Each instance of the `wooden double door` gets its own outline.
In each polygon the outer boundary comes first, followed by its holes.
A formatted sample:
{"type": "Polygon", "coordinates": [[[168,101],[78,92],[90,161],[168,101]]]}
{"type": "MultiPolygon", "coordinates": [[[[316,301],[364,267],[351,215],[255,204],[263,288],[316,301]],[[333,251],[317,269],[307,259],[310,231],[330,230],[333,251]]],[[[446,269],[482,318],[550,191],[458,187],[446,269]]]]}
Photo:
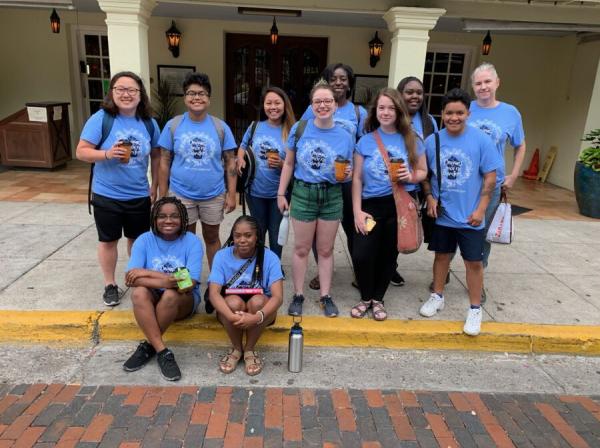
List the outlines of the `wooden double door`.
{"type": "Polygon", "coordinates": [[[297,118],[301,116],[309,103],[309,94],[312,87],[325,67],[327,59],[327,38],[319,38],[288,36],[280,36],[276,45],[272,45],[268,35],[228,34],[226,36],[226,121],[231,127],[238,143],[250,123],[258,118],[261,105],[260,100],[263,89],[268,86],[277,86],[282,88],[289,96],[297,118]]]}

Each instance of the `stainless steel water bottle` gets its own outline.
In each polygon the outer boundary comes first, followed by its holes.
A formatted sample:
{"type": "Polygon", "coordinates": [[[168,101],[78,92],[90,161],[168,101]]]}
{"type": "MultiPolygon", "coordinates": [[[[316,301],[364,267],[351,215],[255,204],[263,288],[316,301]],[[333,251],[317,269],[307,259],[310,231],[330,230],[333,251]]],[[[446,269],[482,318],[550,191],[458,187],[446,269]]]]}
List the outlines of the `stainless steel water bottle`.
{"type": "Polygon", "coordinates": [[[303,330],[299,322],[294,322],[289,335],[288,360],[288,370],[293,373],[297,373],[302,370],[303,356],[303,343],[304,341],[303,330]]]}

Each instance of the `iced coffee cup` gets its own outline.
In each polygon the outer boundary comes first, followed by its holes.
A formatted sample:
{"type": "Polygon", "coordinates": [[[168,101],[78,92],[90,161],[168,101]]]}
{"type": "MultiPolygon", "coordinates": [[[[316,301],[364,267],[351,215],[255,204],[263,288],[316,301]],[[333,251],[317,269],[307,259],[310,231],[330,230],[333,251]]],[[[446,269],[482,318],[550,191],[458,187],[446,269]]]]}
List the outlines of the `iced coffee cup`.
{"type": "Polygon", "coordinates": [[[390,178],[392,182],[398,182],[399,178],[398,177],[398,170],[402,167],[404,163],[404,159],[395,157],[391,157],[393,158],[390,158],[390,178]]]}
{"type": "Polygon", "coordinates": [[[268,161],[271,164],[278,163],[280,159],[279,152],[277,149],[270,149],[266,151],[266,154],[268,161]]]}
{"type": "Polygon", "coordinates": [[[122,148],[124,152],[123,157],[121,160],[121,163],[129,163],[130,157],[131,157],[132,147],[132,143],[128,140],[124,140],[119,142],[119,147],[122,148]]]}
{"type": "Polygon", "coordinates": [[[350,162],[349,160],[339,156],[335,159],[335,177],[337,182],[343,182],[346,178],[346,172],[345,174],[346,168],[350,162]]]}

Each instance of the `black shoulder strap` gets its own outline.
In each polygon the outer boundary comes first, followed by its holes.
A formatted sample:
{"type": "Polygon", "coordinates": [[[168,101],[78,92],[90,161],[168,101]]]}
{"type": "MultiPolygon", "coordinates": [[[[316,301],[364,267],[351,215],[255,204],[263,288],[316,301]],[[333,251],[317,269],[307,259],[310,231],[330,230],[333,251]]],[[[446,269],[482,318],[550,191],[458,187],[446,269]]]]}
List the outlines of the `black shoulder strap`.
{"type": "Polygon", "coordinates": [[[246,270],[250,265],[256,257],[250,257],[241,267],[227,282],[224,286],[225,288],[229,288],[246,270]]]}
{"type": "Polygon", "coordinates": [[[151,145],[155,130],[153,122],[151,118],[144,118],[142,120],[145,126],[150,138],[149,141],[150,145],[151,145]]]}
{"type": "Polygon", "coordinates": [[[436,159],[436,175],[438,187],[438,204],[442,205],[441,204],[441,191],[442,193],[441,184],[442,186],[441,180],[442,172],[441,174],[440,148],[440,144],[439,133],[435,132],[436,159]]]}
{"type": "MultiPolygon", "coordinates": [[[[101,138],[96,147],[98,150],[106,140],[112,129],[114,122],[115,117],[105,111],[104,112],[102,120],[101,138]]],[[[93,174],[95,163],[90,164],[90,171],[88,191],[88,212],[91,216],[91,194],[92,188],[93,174]]]]}
{"type": "Polygon", "coordinates": [[[305,130],[308,123],[308,121],[306,120],[299,120],[298,125],[296,128],[294,135],[294,147],[297,148],[297,145],[305,130]]]}
{"type": "Polygon", "coordinates": [[[253,138],[257,128],[258,124],[258,122],[253,120],[250,126],[250,134],[249,138],[248,147],[251,147],[253,143],[253,138]]]}

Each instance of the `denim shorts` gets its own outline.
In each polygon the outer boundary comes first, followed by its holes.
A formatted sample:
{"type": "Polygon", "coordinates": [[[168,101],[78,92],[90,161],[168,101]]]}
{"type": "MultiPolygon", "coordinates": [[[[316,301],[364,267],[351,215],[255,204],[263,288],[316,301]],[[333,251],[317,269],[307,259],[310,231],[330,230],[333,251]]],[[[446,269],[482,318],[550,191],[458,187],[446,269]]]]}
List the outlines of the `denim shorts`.
{"type": "Polygon", "coordinates": [[[343,213],[343,205],[341,184],[321,183],[309,183],[296,179],[292,193],[290,212],[290,216],[300,221],[309,222],[319,219],[329,221],[341,220],[343,213]]]}
{"type": "Polygon", "coordinates": [[[483,261],[483,251],[486,231],[483,229],[453,228],[434,224],[430,241],[428,246],[428,250],[443,253],[455,253],[457,246],[460,248],[462,258],[467,261],[483,261]]]}

